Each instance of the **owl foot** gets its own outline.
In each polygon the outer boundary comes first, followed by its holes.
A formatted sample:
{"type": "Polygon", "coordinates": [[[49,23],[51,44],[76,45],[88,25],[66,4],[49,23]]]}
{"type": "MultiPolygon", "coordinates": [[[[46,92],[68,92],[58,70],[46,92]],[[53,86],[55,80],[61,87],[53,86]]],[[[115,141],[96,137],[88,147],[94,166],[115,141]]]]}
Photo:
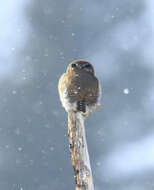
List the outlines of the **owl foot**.
{"type": "Polygon", "coordinates": [[[95,104],[97,105],[86,106],[86,112],[82,112],[82,115],[87,118],[87,117],[96,111],[100,109],[102,105],[100,104],[95,104]]]}
{"type": "Polygon", "coordinates": [[[82,112],[85,113],[86,111],[86,106],[84,101],[82,100],[80,101],[78,101],[77,104],[77,110],[82,112]]]}

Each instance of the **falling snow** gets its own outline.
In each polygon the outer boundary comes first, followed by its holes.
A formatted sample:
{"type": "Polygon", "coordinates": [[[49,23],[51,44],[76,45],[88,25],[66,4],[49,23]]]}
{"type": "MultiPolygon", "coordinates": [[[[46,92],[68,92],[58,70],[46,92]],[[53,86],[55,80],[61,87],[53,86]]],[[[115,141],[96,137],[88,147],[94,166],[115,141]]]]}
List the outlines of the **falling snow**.
{"type": "Polygon", "coordinates": [[[128,88],[125,88],[123,91],[124,94],[129,94],[130,92],[128,88]]]}
{"type": "Polygon", "coordinates": [[[17,94],[17,92],[18,91],[14,90],[12,92],[13,95],[17,94]]]}
{"type": "MultiPolygon", "coordinates": [[[[91,162],[93,167],[94,181],[97,189],[105,188],[111,190],[115,189],[122,190],[154,190],[153,178],[154,174],[153,132],[154,114],[154,89],[153,85],[154,77],[154,55],[153,51],[154,37],[154,21],[153,0],[133,1],[88,1],[88,3],[84,1],[46,1],[14,0],[6,0],[1,2],[0,11],[0,22],[1,26],[0,35],[1,46],[0,57],[0,156],[1,177],[0,190],[25,190],[74,189],[74,182],[72,177],[71,160],[68,149],[67,122],[67,115],[61,106],[57,91],[57,85],[59,77],[66,69],[68,63],[74,59],[86,59],[92,63],[103,87],[102,100],[102,109],[86,119],[86,129],[91,162]]],[[[80,91],[80,87],[76,86],[75,95],[80,91]]]]}
{"type": "Polygon", "coordinates": [[[24,149],[22,147],[18,147],[18,151],[20,152],[24,149]]]}

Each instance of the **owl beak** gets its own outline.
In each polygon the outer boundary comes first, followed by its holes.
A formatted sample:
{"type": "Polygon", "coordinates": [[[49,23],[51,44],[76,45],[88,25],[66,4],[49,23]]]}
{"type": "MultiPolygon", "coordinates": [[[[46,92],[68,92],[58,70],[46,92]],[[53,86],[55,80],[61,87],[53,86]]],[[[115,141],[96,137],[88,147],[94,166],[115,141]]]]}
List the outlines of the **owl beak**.
{"type": "Polygon", "coordinates": [[[76,66],[80,69],[82,69],[82,65],[77,64],[79,65],[76,66]]]}
{"type": "Polygon", "coordinates": [[[86,66],[83,65],[78,66],[81,68],[79,69],[82,69],[86,66]]]}

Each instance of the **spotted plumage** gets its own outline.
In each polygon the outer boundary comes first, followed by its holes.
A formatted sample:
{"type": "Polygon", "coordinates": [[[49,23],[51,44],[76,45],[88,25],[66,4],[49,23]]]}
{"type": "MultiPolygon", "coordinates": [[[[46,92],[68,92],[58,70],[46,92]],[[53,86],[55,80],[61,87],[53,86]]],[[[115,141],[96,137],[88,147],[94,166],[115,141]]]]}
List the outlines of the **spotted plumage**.
{"type": "Polygon", "coordinates": [[[73,111],[80,112],[84,115],[87,116],[92,112],[96,110],[100,105],[101,88],[98,79],[96,78],[93,66],[88,61],[80,60],[76,60],[69,64],[66,71],[61,77],[59,81],[58,87],[60,99],[62,103],[63,106],[67,112],[69,111],[73,111]]]}

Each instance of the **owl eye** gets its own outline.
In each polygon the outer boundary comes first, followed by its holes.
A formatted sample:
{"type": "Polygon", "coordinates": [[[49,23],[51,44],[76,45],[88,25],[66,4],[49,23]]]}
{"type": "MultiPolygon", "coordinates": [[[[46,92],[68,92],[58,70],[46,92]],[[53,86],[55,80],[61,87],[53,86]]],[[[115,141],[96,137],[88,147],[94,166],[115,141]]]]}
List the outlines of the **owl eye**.
{"type": "Polygon", "coordinates": [[[78,65],[75,64],[70,65],[73,67],[71,68],[74,68],[78,65]]]}
{"type": "Polygon", "coordinates": [[[91,65],[89,64],[87,64],[83,67],[87,68],[91,68],[91,65]]]}

